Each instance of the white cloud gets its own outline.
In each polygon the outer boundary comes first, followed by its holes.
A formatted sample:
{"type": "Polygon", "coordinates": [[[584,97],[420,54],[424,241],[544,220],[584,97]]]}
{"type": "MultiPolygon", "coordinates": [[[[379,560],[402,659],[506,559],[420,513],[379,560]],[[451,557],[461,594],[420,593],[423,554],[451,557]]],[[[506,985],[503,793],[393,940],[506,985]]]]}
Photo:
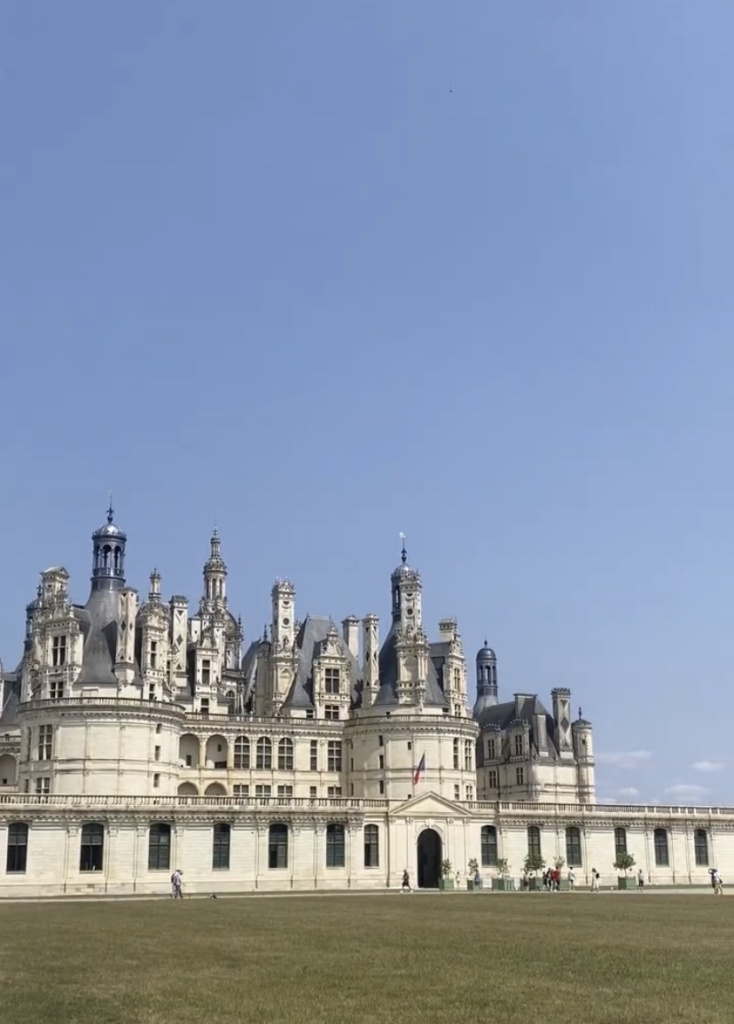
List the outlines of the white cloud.
{"type": "Polygon", "coordinates": [[[618,790],[616,794],[619,798],[635,798],[640,796],[639,790],[634,787],[625,787],[618,790]]]}
{"type": "Polygon", "coordinates": [[[709,791],[704,787],[693,784],[677,784],[667,788],[665,791],[667,795],[675,799],[686,801],[695,801],[705,795],[709,791]]]}
{"type": "Polygon", "coordinates": [[[653,760],[651,751],[637,750],[639,751],[599,753],[596,757],[598,763],[624,769],[632,769],[639,768],[653,760]]]}
{"type": "Polygon", "coordinates": [[[618,800],[614,797],[600,797],[597,802],[602,805],[614,805],[618,803],[618,800]]]}
{"type": "Polygon", "coordinates": [[[726,767],[726,763],[721,761],[716,762],[703,760],[694,763],[692,766],[694,770],[705,773],[713,773],[721,771],[726,767]]]}

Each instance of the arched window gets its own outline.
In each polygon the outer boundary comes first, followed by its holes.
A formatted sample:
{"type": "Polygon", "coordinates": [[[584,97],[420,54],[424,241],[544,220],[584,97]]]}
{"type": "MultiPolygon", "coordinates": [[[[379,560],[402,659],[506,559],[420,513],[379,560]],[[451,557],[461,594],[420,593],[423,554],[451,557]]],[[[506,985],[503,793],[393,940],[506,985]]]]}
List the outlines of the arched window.
{"type": "Polygon", "coordinates": [[[364,827],[364,866],[368,868],[374,868],[379,867],[379,830],[377,825],[369,824],[364,827]]]}
{"type": "Polygon", "coordinates": [[[657,866],[664,867],[669,866],[669,860],[668,837],[666,829],[662,828],[657,828],[654,833],[654,840],[655,862],[657,866]]]}
{"type": "Polygon", "coordinates": [[[472,748],[473,744],[472,741],[466,740],[464,744],[465,771],[472,771],[472,748]]]}
{"type": "Polygon", "coordinates": [[[535,856],[542,857],[541,838],[540,828],[536,826],[530,826],[528,829],[528,854],[531,858],[535,856]]]}
{"type": "Polygon", "coordinates": [[[292,771],[294,766],[294,748],[293,741],[287,737],[279,741],[278,748],[278,769],[292,771]]]}
{"type": "Polygon", "coordinates": [[[331,823],[327,825],[326,836],[326,867],[345,867],[345,830],[342,824],[331,823]]]}
{"type": "Polygon", "coordinates": [[[622,827],[619,827],[614,829],[615,855],[615,860],[620,857],[627,855],[627,840],[626,829],[622,827]]]}
{"type": "Polygon", "coordinates": [[[579,827],[571,826],[566,829],[566,860],[569,867],[582,867],[581,833],[579,827]]]}
{"type": "Polygon", "coordinates": [[[234,746],[234,769],[250,769],[250,746],[249,739],[244,736],[236,736],[234,746]]]}
{"type": "Polygon", "coordinates": [[[82,825],[81,833],[80,864],[80,871],[99,871],[103,869],[104,851],[104,827],[101,823],[93,822],[82,825]]]}
{"type": "Polygon", "coordinates": [[[257,740],[256,755],[256,769],[272,769],[272,744],[270,738],[262,737],[257,740]]]}
{"type": "Polygon", "coordinates": [[[709,865],[708,842],[707,833],[705,829],[696,829],[694,835],[694,848],[695,862],[696,866],[706,867],[709,865]]]}
{"type": "Polygon", "coordinates": [[[481,862],[482,866],[496,866],[498,858],[497,831],[495,827],[490,825],[486,825],[481,827],[481,862]]]}
{"type": "Polygon", "coordinates": [[[283,823],[274,823],[269,827],[268,848],[268,866],[272,869],[283,869],[288,867],[288,826],[283,823]]]}
{"type": "Polygon", "coordinates": [[[212,865],[213,869],[229,869],[230,863],[230,853],[231,827],[227,822],[214,823],[213,830],[212,865]]]}
{"type": "Polygon", "coordinates": [[[459,753],[460,752],[459,741],[458,739],[453,739],[453,767],[456,771],[460,768],[460,764],[459,753]]]}
{"type": "Polygon", "coordinates": [[[149,847],[148,870],[154,870],[170,869],[171,835],[170,825],[166,823],[155,823],[150,826],[149,837],[149,847]]]}
{"type": "Polygon", "coordinates": [[[6,873],[22,873],[26,872],[29,826],[24,822],[13,822],[8,827],[7,842],[6,873]]]}

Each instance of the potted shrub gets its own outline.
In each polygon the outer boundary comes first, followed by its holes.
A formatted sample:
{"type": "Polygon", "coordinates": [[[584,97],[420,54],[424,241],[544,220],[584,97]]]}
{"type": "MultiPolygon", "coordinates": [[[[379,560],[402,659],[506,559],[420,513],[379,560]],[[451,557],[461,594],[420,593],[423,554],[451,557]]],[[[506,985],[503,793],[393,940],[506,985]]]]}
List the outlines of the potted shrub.
{"type": "Polygon", "coordinates": [[[536,873],[544,870],[545,866],[545,862],[543,858],[540,854],[530,854],[529,852],[524,861],[524,871],[529,877],[529,887],[530,891],[540,891],[542,888],[542,879],[538,878],[536,873]]]}
{"type": "Polygon", "coordinates": [[[475,858],[469,859],[468,866],[467,890],[472,891],[480,887],[475,882],[475,878],[478,872],[479,868],[478,860],[475,858]]]}
{"type": "Polygon", "coordinates": [[[498,874],[492,881],[492,888],[498,891],[514,891],[514,881],[510,876],[510,870],[508,862],[505,858],[498,858],[496,866],[498,874]]]}
{"type": "Polygon", "coordinates": [[[618,854],[613,865],[618,872],[622,872],[618,876],[618,889],[637,889],[637,880],[629,875],[629,871],[635,866],[635,860],[633,856],[627,853],[622,854],[618,854]]]}
{"type": "Polygon", "coordinates": [[[442,890],[452,890],[454,887],[454,880],[451,876],[452,872],[452,866],[451,861],[447,858],[442,861],[441,866],[441,876],[439,880],[439,888],[442,890]]]}

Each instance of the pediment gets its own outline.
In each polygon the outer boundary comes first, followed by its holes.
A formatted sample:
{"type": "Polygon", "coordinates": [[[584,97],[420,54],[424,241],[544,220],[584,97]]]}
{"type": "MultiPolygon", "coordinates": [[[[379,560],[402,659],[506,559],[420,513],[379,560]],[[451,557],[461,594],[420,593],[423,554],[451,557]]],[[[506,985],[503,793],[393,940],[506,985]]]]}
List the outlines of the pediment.
{"type": "Polygon", "coordinates": [[[445,798],[434,792],[430,792],[403,802],[390,812],[390,817],[433,818],[448,817],[471,817],[470,813],[459,804],[445,798]]]}

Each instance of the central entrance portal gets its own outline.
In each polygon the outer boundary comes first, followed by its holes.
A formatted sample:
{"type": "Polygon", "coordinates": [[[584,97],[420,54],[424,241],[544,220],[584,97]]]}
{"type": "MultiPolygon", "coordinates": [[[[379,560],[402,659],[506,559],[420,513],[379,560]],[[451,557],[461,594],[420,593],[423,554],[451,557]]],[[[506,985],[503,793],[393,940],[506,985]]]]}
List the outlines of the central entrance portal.
{"type": "Polygon", "coordinates": [[[439,884],[442,856],[442,842],[438,833],[434,829],[428,828],[420,833],[417,844],[418,866],[417,882],[419,888],[439,888],[439,884]]]}

